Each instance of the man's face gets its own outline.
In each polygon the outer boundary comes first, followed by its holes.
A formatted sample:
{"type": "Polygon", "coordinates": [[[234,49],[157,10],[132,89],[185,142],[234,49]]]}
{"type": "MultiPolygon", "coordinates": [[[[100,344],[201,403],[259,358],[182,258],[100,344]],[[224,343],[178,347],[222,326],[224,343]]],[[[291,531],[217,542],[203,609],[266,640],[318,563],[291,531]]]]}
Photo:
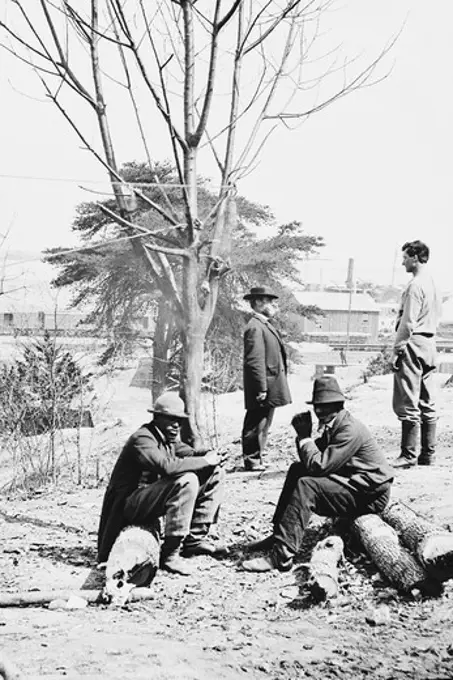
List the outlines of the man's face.
{"type": "Polygon", "coordinates": [[[168,443],[173,443],[179,436],[181,422],[177,419],[172,416],[168,416],[157,414],[154,419],[156,425],[164,436],[168,443]]]}
{"type": "Polygon", "coordinates": [[[255,309],[258,313],[262,314],[268,318],[272,318],[278,310],[278,304],[276,299],[269,297],[265,296],[256,300],[255,309]]]}
{"type": "Polygon", "coordinates": [[[332,404],[326,403],[328,404],[314,404],[313,408],[320,424],[321,425],[326,425],[330,423],[334,419],[338,412],[337,406],[334,410],[332,407],[332,404]]]}
{"type": "Polygon", "coordinates": [[[402,264],[408,273],[412,273],[415,269],[418,262],[418,258],[415,254],[415,256],[411,256],[409,255],[407,250],[404,250],[403,253],[402,260],[402,264]]]}

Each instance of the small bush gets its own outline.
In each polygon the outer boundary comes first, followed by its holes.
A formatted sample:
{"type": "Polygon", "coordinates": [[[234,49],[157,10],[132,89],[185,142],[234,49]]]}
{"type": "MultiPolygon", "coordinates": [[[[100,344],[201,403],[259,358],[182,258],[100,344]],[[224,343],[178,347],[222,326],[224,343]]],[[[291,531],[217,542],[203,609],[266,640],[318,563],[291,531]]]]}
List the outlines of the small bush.
{"type": "Polygon", "coordinates": [[[365,383],[370,377],[380,375],[388,374],[392,372],[391,363],[392,353],[391,349],[387,347],[383,347],[378,354],[370,359],[362,375],[365,383]]]}

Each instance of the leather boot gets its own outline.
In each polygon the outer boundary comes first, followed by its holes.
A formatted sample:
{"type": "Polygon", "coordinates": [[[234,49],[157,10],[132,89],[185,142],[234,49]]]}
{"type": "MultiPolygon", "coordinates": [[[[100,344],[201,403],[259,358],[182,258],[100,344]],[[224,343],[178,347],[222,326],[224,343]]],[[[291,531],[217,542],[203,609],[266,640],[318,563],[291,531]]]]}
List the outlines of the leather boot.
{"type": "Polygon", "coordinates": [[[193,574],[193,569],[186,559],[182,558],[180,554],[183,538],[178,536],[174,537],[166,537],[161,548],[160,563],[160,568],[169,572],[186,576],[193,574]]]}
{"type": "Polygon", "coordinates": [[[401,440],[401,451],[400,456],[391,464],[395,468],[406,468],[414,466],[417,464],[417,457],[419,437],[420,425],[418,422],[410,421],[402,421],[401,440]]]}
{"type": "Polygon", "coordinates": [[[418,459],[418,464],[426,466],[434,464],[435,460],[436,432],[436,421],[432,422],[422,422],[421,427],[421,453],[418,459]]]}
{"type": "Polygon", "coordinates": [[[207,523],[200,523],[191,526],[189,535],[185,539],[181,553],[184,558],[189,558],[194,556],[205,555],[215,557],[221,557],[226,555],[228,551],[225,545],[213,541],[208,535],[211,525],[207,523]]]}

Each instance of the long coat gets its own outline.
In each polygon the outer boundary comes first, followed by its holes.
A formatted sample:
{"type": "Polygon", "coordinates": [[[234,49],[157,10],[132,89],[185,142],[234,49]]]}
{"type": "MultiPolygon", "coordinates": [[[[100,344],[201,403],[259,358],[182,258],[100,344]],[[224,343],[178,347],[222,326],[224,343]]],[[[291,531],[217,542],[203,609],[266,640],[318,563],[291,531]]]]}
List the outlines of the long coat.
{"type": "Polygon", "coordinates": [[[162,477],[171,477],[190,471],[194,471],[209,467],[204,457],[192,457],[193,450],[182,442],[177,443],[175,447],[169,447],[160,432],[151,422],[143,425],[130,437],[121,451],[114,468],[104,497],[98,533],[98,561],[102,562],[107,560],[111,548],[120,532],[125,527],[124,509],[127,499],[133,491],[137,489],[140,483],[151,483],[162,477]]]}
{"type": "Polygon", "coordinates": [[[267,398],[263,404],[273,408],[291,403],[291,397],[287,380],[287,360],[285,348],[280,334],[271,324],[261,316],[253,315],[246,326],[244,333],[244,360],[243,373],[245,406],[246,410],[252,410],[261,405],[256,400],[257,395],[262,392],[267,392],[267,398]]]}

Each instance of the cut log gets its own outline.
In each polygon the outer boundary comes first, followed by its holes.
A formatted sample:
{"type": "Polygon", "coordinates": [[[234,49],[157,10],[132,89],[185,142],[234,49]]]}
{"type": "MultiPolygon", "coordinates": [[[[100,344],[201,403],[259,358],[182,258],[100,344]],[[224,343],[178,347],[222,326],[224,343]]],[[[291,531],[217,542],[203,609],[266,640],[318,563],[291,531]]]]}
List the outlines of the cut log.
{"type": "Polygon", "coordinates": [[[393,502],[382,514],[383,519],[396,530],[403,545],[409,549],[431,575],[441,581],[453,578],[453,533],[440,526],[436,525],[419,515],[409,507],[399,502],[393,502]]]}
{"type": "Polygon", "coordinates": [[[342,539],[338,536],[329,536],[315,545],[309,564],[309,575],[307,584],[312,594],[317,601],[328,599],[334,597],[338,594],[338,565],[343,554],[344,545],[342,539]]]}
{"type": "Polygon", "coordinates": [[[434,595],[440,593],[440,584],[432,580],[425,569],[400,543],[397,532],[377,515],[373,514],[368,514],[357,518],[353,523],[353,528],[366,551],[379,570],[391,583],[394,587],[403,592],[409,592],[413,589],[418,589],[426,593],[434,595]]]}
{"type": "MultiPolygon", "coordinates": [[[[96,603],[101,601],[102,590],[51,590],[49,591],[27,591],[15,593],[0,593],[0,607],[17,607],[35,605],[39,606],[47,604],[54,600],[63,600],[67,601],[71,597],[76,596],[84,599],[89,603],[96,603]]],[[[130,601],[139,601],[152,599],[156,593],[151,589],[137,587],[130,593],[130,601]]]]}

